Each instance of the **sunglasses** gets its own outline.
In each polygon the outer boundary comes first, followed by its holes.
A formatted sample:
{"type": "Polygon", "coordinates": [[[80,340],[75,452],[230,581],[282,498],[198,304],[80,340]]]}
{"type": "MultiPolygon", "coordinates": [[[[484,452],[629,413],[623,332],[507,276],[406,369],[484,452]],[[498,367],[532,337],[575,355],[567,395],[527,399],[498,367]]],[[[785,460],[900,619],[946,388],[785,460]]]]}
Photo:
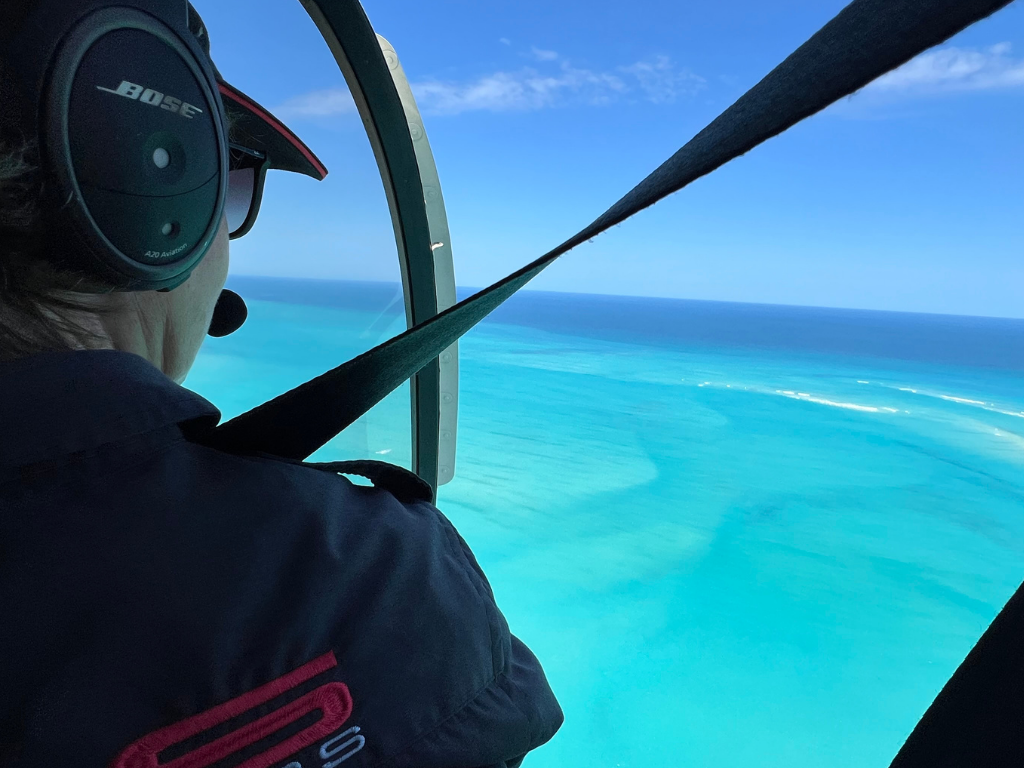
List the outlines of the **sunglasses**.
{"type": "Polygon", "coordinates": [[[266,153],[231,143],[229,145],[230,158],[228,192],[225,212],[228,222],[230,239],[237,239],[247,234],[254,224],[258,215],[262,199],[266,173],[271,163],[266,153]]]}

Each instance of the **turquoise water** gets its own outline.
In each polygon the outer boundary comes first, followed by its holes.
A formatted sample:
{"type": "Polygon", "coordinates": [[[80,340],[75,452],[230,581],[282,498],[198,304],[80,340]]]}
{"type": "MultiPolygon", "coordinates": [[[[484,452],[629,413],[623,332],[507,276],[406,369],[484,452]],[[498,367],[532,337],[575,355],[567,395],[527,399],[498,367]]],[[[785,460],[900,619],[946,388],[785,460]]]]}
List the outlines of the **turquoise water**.
{"type": "MultiPolygon", "coordinates": [[[[440,489],[438,504],[472,546],[514,631],[538,654],[567,716],[560,734],[526,760],[526,766],[887,766],[917,720],[1024,575],[1024,322],[535,294],[519,297],[461,342],[459,453],[455,480],[440,489]]],[[[208,342],[187,384],[233,416],[403,330],[396,287],[236,279],[236,288],[250,299],[250,322],[233,337],[208,342]]],[[[372,457],[409,465],[408,389],[403,389],[318,454],[318,458],[372,457]]]]}

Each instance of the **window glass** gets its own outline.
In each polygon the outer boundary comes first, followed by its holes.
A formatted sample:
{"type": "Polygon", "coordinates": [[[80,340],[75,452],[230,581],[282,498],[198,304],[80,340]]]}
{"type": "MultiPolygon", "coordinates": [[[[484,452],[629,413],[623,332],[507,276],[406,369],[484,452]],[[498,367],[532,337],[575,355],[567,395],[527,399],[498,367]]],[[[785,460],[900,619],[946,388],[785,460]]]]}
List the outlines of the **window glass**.
{"type": "MultiPolygon", "coordinates": [[[[312,21],[299,4],[266,2],[255,15],[250,2],[231,1],[196,4],[210,31],[213,58],[225,79],[276,115],[308,145],[330,171],[325,181],[277,170],[268,171],[262,207],[256,224],[246,236],[231,242],[231,268],[227,286],[245,298],[250,312],[246,325],[229,337],[207,340],[186,384],[219,406],[227,420],[328,371],[406,329],[400,273],[390,214],[375,159],[360,120],[330,52],[312,21]]],[[[310,458],[316,462],[373,457],[411,468],[410,391],[406,383],[310,458]]]]}

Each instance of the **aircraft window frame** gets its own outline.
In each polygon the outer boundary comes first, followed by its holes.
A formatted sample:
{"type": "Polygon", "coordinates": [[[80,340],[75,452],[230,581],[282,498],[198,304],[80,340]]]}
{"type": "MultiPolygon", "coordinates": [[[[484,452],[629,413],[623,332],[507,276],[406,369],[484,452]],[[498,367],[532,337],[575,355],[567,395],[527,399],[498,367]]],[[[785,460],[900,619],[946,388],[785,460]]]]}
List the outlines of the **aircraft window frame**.
{"type": "MultiPolygon", "coordinates": [[[[408,328],[419,325],[457,302],[451,241],[438,174],[415,99],[393,46],[374,32],[357,4],[331,4],[328,13],[316,2],[302,3],[325,39],[346,81],[364,125],[379,168],[394,227],[404,294],[408,328]],[[344,38],[334,30],[345,30],[344,38]]],[[[454,478],[457,437],[458,383],[458,345],[456,341],[410,379],[412,432],[412,470],[435,489],[454,478]]]]}

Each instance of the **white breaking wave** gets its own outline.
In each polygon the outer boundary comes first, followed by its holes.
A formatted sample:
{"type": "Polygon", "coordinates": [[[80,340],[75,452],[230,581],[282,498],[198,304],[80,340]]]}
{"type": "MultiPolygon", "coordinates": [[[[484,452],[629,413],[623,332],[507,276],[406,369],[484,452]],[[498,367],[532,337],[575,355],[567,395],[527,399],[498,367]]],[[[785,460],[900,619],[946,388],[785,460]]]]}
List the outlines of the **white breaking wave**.
{"type": "MultiPolygon", "coordinates": [[[[739,384],[729,384],[704,381],[697,384],[701,388],[706,387],[725,388],[774,394],[806,402],[868,413],[911,414],[909,410],[886,406],[873,406],[834,400],[796,390],[764,389],[757,386],[752,387],[739,384]]],[[[998,408],[992,403],[976,399],[923,391],[910,387],[895,387],[891,385],[882,384],[881,386],[897,390],[980,408],[1005,415],[1024,419],[1024,411],[1015,411],[998,408]]],[[[871,384],[869,380],[857,380],[857,384],[871,384]]]]}
{"type": "Polygon", "coordinates": [[[876,413],[881,410],[877,407],[833,401],[823,398],[819,398],[789,390],[776,390],[776,393],[793,399],[846,409],[864,412],[872,412],[876,413]]]}
{"type": "Polygon", "coordinates": [[[989,409],[1001,414],[1020,418],[1024,418],[1024,411],[1016,412],[997,409],[989,409]]]}
{"type": "MultiPolygon", "coordinates": [[[[793,390],[773,390],[754,387],[753,391],[763,393],[781,395],[791,399],[855,411],[870,413],[878,413],[883,411],[891,413],[899,413],[898,409],[885,407],[884,408],[854,403],[831,400],[825,397],[814,396],[810,393],[793,390]]],[[[698,387],[713,386],[729,388],[733,388],[733,384],[716,384],[710,381],[706,381],[697,385],[698,387]]],[[[741,388],[745,391],[751,391],[751,387],[736,385],[736,389],[741,388]]]]}
{"type": "Polygon", "coordinates": [[[993,404],[983,401],[944,395],[938,395],[941,399],[954,402],[968,404],[980,405],[984,406],[993,404]]]}
{"type": "Polygon", "coordinates": [[[1024,411],[1013,411],[998,407],[995,403],[970,398],[948,395],[940,393],[921,391],[915,388],[903,387],[897,387],[899,391],[909,392],[927,397],[935,398],[950,402],[977,407],[992,412],[1019,418],[1024,418],[1024,411]]]}

